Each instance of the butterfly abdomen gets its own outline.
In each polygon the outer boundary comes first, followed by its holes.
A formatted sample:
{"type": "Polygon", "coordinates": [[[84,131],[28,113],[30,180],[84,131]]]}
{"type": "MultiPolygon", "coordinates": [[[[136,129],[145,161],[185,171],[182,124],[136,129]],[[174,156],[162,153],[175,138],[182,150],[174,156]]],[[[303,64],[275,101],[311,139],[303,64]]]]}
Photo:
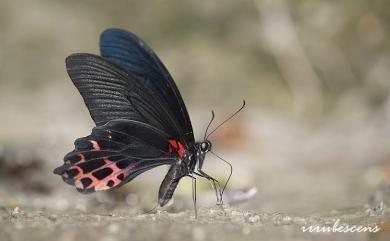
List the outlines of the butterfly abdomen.
{"type": "Polygon", "coordinates": [[[175,190],[179,182],[182,177],[188,175],[186,165],[184,165],[184,162],[180,162],[171,166],[160,186],[159,193],[159,205],[162,207],[166,205],[172,197],[175,190]]]}

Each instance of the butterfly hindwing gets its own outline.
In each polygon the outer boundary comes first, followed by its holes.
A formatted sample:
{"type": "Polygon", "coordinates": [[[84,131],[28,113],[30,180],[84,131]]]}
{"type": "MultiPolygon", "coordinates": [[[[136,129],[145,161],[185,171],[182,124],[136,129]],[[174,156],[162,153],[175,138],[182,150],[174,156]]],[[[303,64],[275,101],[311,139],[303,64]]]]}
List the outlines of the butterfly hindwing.
{"type": "Polygon", "coordinates": [[[185,140],[188,143],[194,142],[193,130],[185,104],[177,87],[171,76],[163,64],[151,48],[142,40],[134,34],[124,30],[118,29],[108,29],[101,34],[100,43],[101,56],[121,66],[141,81],[155,93],[159,96],[160,99],[166,103],[184,132],[185,140]]]}
{"type": "Polygon", "coordinates": [[[64,157],[64,164],[54,170],[55,173],[61,175],[66,183],[76,186],[78,191],[85,193],[101,190],[105,190],[118,187],[128,182],[143,172],[158,166],[175,163],[177,157],[170,151],[169,136],[157,129],[147,124],[140,122],[128,120],[113,120],[102,126],[95,127],[90,135],[86,137],[80,138],[75,141],[75,149],[64,157]]]}

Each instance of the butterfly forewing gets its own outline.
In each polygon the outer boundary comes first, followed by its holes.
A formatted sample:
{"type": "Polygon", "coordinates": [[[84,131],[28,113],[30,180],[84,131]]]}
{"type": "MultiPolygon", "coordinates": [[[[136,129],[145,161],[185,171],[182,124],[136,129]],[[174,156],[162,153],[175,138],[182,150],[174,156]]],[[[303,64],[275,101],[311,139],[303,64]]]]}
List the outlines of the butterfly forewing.
{"type": "Polygon", "coordinates": [[[101,34],[100,43],[101,56],[121,66],[141,81],[155,93],[159,96],[159,98],[169,106],[171,112],[179,124],[184,133],[186,142],[190,143],[194,142],[194,137],[191,122],[184,102],[176,85],[171,76],[163,64],[151,48],[141,39],[132,33],[119,29],[108,29],[101,34]]]}
{"type": "Polygon", "coordinates": [[[70,56],[66,60],[67,70],[70,77],[82,96],[92,118],[95,122],[97,126],[102,125],[111,120],[122,119],[135,120],[149,124],[163,131],[179,140],[184,139],[183,131],[171,113],[168,106],[157,98],[144,84],[119,66],[108,61],[99,56],[88,54],[75,54],[70,56]]]}

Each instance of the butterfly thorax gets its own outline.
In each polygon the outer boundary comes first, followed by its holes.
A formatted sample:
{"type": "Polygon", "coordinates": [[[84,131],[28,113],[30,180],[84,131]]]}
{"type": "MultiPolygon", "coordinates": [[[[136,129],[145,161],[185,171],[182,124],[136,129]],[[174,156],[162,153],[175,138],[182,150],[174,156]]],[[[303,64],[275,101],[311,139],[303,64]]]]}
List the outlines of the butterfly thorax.
{"type": "Polygon", "coordinates": [[[180,158],[178,158],[177,162],[171,166],[163,181],[160,186],[159,193],[159,202],[160,206],[164,206],[171,198],[181,178],[185,176],[192,176],[192,173],[194,173],[196,167],[201,167],[205,158],[206,153],[211,150],[211,144],[208,140],[203,142],[196,142],[189,146],[187,150],[183,154],[180,158]]]}
{"type": "Polygon", "coordinates": [[[189,148],[188,153],[188,167],[189,173],[193,173],[197,164],[199,165],[200,164],[201,166],[205,158],[207,152],[211,150],[211,147],[212,145],[210,141],[204,141],[202,142],[196,142],[189,148]]]}

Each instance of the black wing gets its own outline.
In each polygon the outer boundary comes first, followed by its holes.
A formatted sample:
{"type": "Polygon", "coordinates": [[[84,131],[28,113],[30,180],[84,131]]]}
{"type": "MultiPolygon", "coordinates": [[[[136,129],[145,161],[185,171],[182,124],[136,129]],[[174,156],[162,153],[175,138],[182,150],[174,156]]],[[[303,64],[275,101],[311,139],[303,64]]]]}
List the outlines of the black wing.
{"type": "Polygon", "coordinates": [[[54,173],[61,175],[66,183],[76,186],[77,190],[83,193],[89,193],[94,191],[111,189],[122,185],[128,182],[143,172],[160,165],[171,164],[175,163],[177,154],[172,152],[169,142],[170,138],[169,135],[147,124],[141,122],[129,120],[113,120],[104,125],[95,127],[90,135],[86,137],[80,138],[75,141],[75,149],[64,157],[64,164],[54,170],[54,173]]]}
{"type": "Polygon", "coordinates": [[[108,29],[101,34],[100,43],[100,50],[103,57],[121,66],[141,81],[155,93],[158,95],[161,100],[165,102],[184,132],[185,140],[188,144],[194,142],[193,130],[187,110],[183,100],[177,87],[171,76],[161,61],[149,46],[141,39],[132,33],[119,29],[108,29]]]}
{"type": "Polygon", "coordinates": [[[90,54],[73,54],[66,59],[67,70],[70,77],[82,96],[92,118],[95,122],[97,126],[103,125],[112,120],[121,119],[143,122],[163,131],[176,140],[185,140],[184,133],[180,125],[173,116],[169,108],[147,87],[143,83],[116,64],[110,62],[102,57],[90,54]]]}

